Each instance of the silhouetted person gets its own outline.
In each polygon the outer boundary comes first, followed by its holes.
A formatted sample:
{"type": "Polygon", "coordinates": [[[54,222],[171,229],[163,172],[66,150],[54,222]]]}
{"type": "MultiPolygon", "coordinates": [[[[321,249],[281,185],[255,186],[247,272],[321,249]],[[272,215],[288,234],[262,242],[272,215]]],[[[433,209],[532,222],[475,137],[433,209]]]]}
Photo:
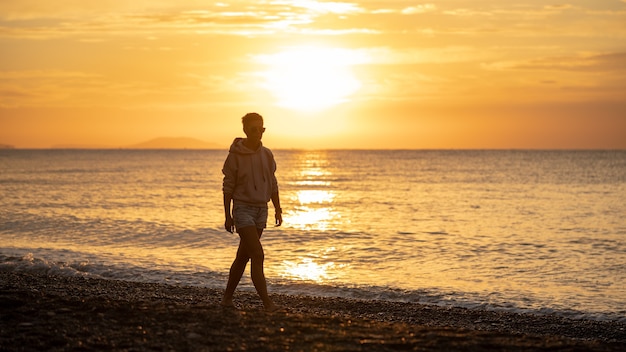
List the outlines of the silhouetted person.
{"type": "Polygon", "coordinates": [[[261,139],[265,130],[262,116],[256,113],[248,113],[242,118],[243,128],[247,138],[236,138],[231,146],[222,171],[224,175],[223,186],[225,221],[224,227],[227,231],[232,233],[234,227],[239,235],[240,241],[236,257],[230,269],[228,283],[221,304],[228,307],[234,307],[233,300],[233,295],[247,265],[251,260],[251,278],[267,312],[279,309],[268,296],[267,287],[263,266],[264,262],[264,252],[260,240],[267,221],[268,213],[268,203],[271,199],[275,209],[275,224],[279,227],[282,223],[282,213],[279,196],[277,180],[275,176],[276,165],[272,152],[262,145],[261,139]],[[233,205],[231,216],[231,201],[233,205]]]}

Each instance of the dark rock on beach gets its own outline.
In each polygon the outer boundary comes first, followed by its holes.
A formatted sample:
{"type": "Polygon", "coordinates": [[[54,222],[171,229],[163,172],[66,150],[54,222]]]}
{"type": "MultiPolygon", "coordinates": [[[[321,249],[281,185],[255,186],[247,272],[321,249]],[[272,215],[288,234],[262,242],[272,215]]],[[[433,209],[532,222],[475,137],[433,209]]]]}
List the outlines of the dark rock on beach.
{"type": "Polygon", "coordinates": [[[542,316],[388,302],[278,295],[273,296],[276,302],[286,308],[276,313],[265,313],[255,293],[243,292],[235,296],[239,309],[227,309],[220,306],[221,291],[213,289],[75,277],[63,277],[0,271],[0,351],[99,351],[103,350],[130,351],[156,350],[161,351],[398,351],[492,351],[621,351],[626,350],[626,325],[621,323],[569,319],[550,315],[542,316]]]}

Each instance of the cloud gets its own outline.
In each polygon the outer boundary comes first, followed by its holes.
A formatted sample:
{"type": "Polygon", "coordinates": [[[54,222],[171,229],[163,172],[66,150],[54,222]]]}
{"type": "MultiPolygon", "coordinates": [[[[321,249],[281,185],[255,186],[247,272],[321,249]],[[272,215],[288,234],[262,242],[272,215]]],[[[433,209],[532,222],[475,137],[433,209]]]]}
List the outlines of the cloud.
{"type": "MultiPolygon", "coordinates": [[[[244,94],[249,87],[250,77],[243,73],[214,72],[206,74],[200,74],[192,70],[184,70],[165,76],[157,76],[144,73],[130,72],[119,78],[120,72],[99,74],[79,71],[49,70],[24,70],[0,71],[0,107],[8,108],[25,107],[59,107],[122,106],[126,107],[157,106],[173,106],[180,107],[207,104],[205,97],[209,96],[222,102],[231,100],[244,94]]],[[[202,73],[202,67],[195,67],[202,73]]]]}
{"type": "Polygon", "coordinates": [[[408,65],[413,64],[436,63],[440,64],[443,63],[460,62],[475,61],[485,59],[487,54],[468,46],[447,46],[446,47],[420,48],[395,49],[388,47],[381,47],[362,49],[365,53],[365,56],[371,58],[371,64],[394,65],[408,65]]]}
{"type": "Polygon", "coordinates": [[[554,71],[602,72],[622,72],[626,73],[626,67],[623,62],[626,62],[626,52],[615,52],[609,53],[586,55],[582,55],[559,57],[546,57],[522,61],[508,61],[496,62],[482,66],[487,69],[504,70],[531,70],[554,71]]]}
{"type": "Polygon", "coordinates": [[[569,4],[547,5],[532,2],[523,4],[497,1],[474,3],[459,2],[421,3],[407,5],[408,1],[365,1],[361,2],[294,0],[274,0],[210,3],[194,0],[169,1],[163,0],[125,2],[110,0],[97,1],[61,0],[52,2],[40,0],[5,0],[0,2],[0,37],[22,39],[75,38],[84,41],[100,41],[121,36],[166,35],[203,35],[210,34],[244,36],[301,35],[335,36],[357,34],[377,35],[397,33],[436,36],[457,37],[494,35],[524,37],[545,37],[546,33],[562,36],[599,36],[599,32],[592,28],[606,28],[621,37],[626,37],[626,30],[621,24],[624,13],[612,8],[592,10],[569,4]],[[421,15],[419,21],[414,20],[416,15],[421,15]]]}
{"type": "Polygon", "coordinates": [[[26,70],[22,71],[0,71],[0,91],[4,91],[3,98],[2,107],[30,106],[43,104],[47,105],[67,98],[74,87],[79,86],[83,89],[94,84],[89,82],[93,82],[102,78],[97,75],[75,71],[47,70],[26,70]]]}
{"type": "Polygon", "coordinates": [[[0,80],[4,81],[9,80],[37,79],[58,79],[77,78],[81,79],[99,77],[98,75],[75,71],[46,70],[26,70],[24,71],[0,71],[0,80]]]}
{"type": "Polygon", "coordinates": [[[554,10],[558,11],[570,9],[574,8],[574,6],[570,4],[550,4],[552,5],[548,5],[544,6],[544,9],[552,11],[554,10]]]}
{"type": "Polygon", "coordinates": [[[485,16],[492,16],[493,14],[492,12],[486,11],[482,11],[464,8],[459,8],[457,9],[453,9],[444,11],[442,12],[446,15],[464,17],[485,16]]]}
{"type": "Polygon", "coordinates": [[[438,8],[433,4],[419,4],[421,5],[412,6],[405,8],[401,11],[401,13],[407,15],[418,14],[435,11],[438,8]]]}
{"type": "Polygon", "coordinates": [[[345,14],[363,12],[359,5],[351,2],[338,2],[322,1],[300,0],[288,0],[286,1],[266,1],[264,6],[282,5],[295,8],[300,8],[318,13],[324,13],[345,14]]]}
{"type": "MultiPolygon", "coordinates": [[[[0,2],[0,18],[9,21],[18,21],[38,19],[74,19],[97,16],[107,13],[127,13],[145,11],[148,9],[156,9],[160,8],[171,7],[171,2],[164,0],[157,0],[149,1],[145,0],[129,1],[105,0],[94,1],[72,0],[57,0],[52,2],[44,0],[4,0],[0,2]]],[[[191,3],[189,0],[182,0],[177,3],[181,6],[191,3]]]]}
{"type": "MultiPolygon", "coordinates": [[[[191,1],[183,1],[167,7],[161,0],[149,5],[141,2],[133,6],[121,6],[107,2],[110,7],[105,10],[105,5],[86,6],[81,2],[66,0],[53,6],[44,1],[39,7],[39,1],[27,0],[22,4],[9,0],[8,4],[0,4],[0,36],[23,39],[42,39],[83,36],[109,36],[132,35],[150,32],[161,32],[169,34],[208,34],[257,35],[274,34],[277,30],[298,33],[308,25],[313,25],[318,18],[325,16],[340,16],[364,12],[357,4],[345,2],[296,1],[283,1],[237,2],[233,5],[218,3],[210,5],[200,5],[191,1]],[[77,6],[67,7],[62,4],[77,6]]],[[[321,30],[318,34],[338,34],[354,32],[367,33],[367,30],[348,28],[321,28],[315,26],[321,30]]],[[[314,28],[308,28],[310,34],[314,28]]]]}

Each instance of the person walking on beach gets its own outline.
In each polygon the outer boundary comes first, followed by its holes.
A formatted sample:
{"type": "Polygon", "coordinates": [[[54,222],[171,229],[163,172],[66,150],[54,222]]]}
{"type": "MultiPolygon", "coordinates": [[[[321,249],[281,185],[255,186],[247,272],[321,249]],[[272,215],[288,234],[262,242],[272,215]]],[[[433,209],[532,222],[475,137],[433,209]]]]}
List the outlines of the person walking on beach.
{"type": "Polygon", "coordinates": [[[232,233],[235,228],[240,238],[236,257],[231,266],[227,286],[221,304],[226,307],[234,307],[233,296],[249,260],[251,264],[251,277],[256,290],[262,301],[266,311],[275,311],[279,309],[269,297],[264,272],[264,251],[260,240],[267,221],[268,213],[268,203],[271,199],[275,209],[275,225],[280,226],[283,222],[277,180],[275,176],[276,165],[272,152],[262,145],[261,139],[265,130],[262,116],[256,113],[248,113],[242,118],[243,130],[247,138],[235,138],[231,146],[222,171],[224,175],[223,182],[223,192],[225,219],[225,230],[232,233]],[[233,206],[231,216],[231,201],[233,206]]]}

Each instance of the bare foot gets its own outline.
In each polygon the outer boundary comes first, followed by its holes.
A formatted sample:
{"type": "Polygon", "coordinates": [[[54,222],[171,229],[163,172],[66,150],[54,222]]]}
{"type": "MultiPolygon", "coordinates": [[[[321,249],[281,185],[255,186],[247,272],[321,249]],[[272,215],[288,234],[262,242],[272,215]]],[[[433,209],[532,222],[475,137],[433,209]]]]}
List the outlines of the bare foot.
{"type": "Polygon", "coordinates": [[[280,311],[284,310],[284,308],[276,305],[272,303],[269,305],[264,307],[265,311],[269,313],[277,312],[280,311]]]}
{"type": "Polygon", "coordinates": [[[220,307],[231,309],[236,309],[236,307],[233,302],[232,300],[222,300],[220,304],[222,306],[220,307]]]}

